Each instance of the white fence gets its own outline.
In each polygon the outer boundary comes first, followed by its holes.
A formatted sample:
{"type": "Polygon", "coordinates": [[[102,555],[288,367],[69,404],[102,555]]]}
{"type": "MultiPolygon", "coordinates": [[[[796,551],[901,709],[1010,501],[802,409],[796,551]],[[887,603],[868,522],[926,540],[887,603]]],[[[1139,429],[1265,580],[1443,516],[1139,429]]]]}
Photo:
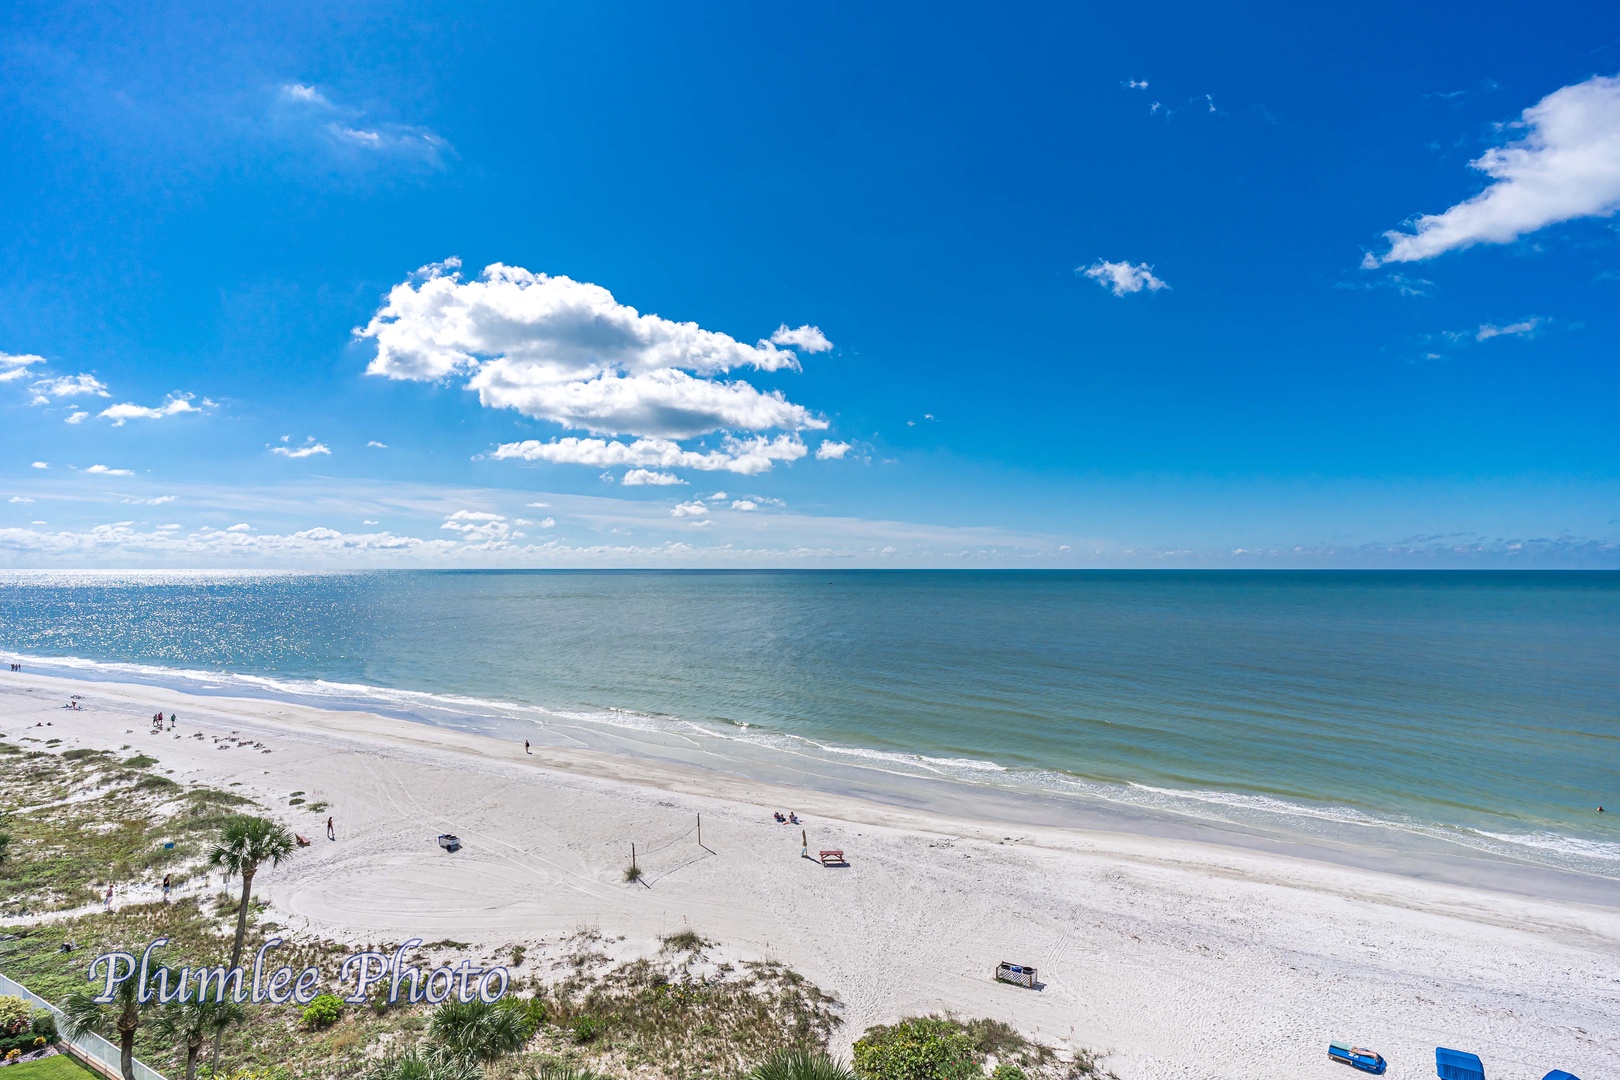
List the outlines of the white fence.
{"type": "MultiPolygon", "coordinates": [[[[58,1027],[64,1041],[69,1043],[85,1057],[102,1064],[115,1076],[121,1075],[120,1052],[119,1047],[99,1035],[87,1034],[70,1040],[62,1030],[64,1018],[61,1010],[13,980],[0,973],[0,995],[17,996],[53,1013],[57,1019],[58,1027]]],[[[136,1080],[166,1080],[161,1074],[136,1060],[134,1064],[134,1073],[136,1080]]]]}

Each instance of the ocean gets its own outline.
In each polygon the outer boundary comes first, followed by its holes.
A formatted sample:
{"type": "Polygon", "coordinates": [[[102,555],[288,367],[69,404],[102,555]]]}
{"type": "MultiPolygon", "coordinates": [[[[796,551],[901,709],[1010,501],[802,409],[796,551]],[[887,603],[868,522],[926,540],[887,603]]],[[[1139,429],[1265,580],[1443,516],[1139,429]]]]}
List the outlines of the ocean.
{"type": "Polygon", "coordinates": [[[1035,816],[1079,804],[1255,831],[1397,847],[1411,843],[1620,880],[1620,574],[1480,572],[548,572],[0,573],[0,651],[31,670],[212,693],[282,697],[531,739],[539,746],[584,745],[905,801],[921,790],[1008,794],[1035,816]]]}

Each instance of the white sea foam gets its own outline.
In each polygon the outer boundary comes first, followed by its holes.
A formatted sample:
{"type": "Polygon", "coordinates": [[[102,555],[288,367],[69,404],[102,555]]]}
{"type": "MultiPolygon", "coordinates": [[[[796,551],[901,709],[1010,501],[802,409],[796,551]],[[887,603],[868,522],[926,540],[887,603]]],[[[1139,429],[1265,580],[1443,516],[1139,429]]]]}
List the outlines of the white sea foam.
{"type": "Polygon", "coordinates": [[[1014,768],[991,760],[836,745],[743,722],[704,722],[613,707],[592,710],[548,708],[527,703],[318,679],[304,679],[61,657],[36,657],[0,651],[0,656],[33,669],[55,670],[98,678],[123,678],[184,690],[301,699],[336,708],[375,709],[433,722],[499,717],[563,730],[571,726],[628,731],[687,741],[740,743],[763,751],[882,774],[1094,801],[1214,822],[1313,834],[1341,829],[1384,830],[1446,842],[1508,858],[1620,878],[1620,844],[1545,831],[1510,833],[1421,821],[1396,814],[1375,814],[1353,807],[1292,800],[1264,794],[1096,780],[1050,769],[1014,768]]]}

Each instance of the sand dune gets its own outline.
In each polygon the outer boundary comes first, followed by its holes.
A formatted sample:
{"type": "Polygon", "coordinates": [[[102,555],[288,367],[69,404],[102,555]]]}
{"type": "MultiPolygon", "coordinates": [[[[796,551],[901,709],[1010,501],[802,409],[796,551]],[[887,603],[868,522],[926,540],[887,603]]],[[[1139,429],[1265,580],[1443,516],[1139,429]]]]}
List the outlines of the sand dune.
{"type": "Polygon", "coordinates": [[[1340,1078],[1353,1074],[1324,1057],[1329,1039],[1364,1040],[1390,1058],[1390,1078],[1432,1077],[1437,1042],[1480,1052],[1494,1078],[1535,1080],[1555,1066],[1597,1080],[1620,1072],[1620,909],[1441,884],[1229,847],[1115,833],[996,826],[591,752],[546,750],[526,757],[520,745],[366,714],[329,712],[273,702],[188,697],[154,689],[18,675],[0,685],[0,730],[17,739],[48,719],[63,748],[136,746],[186,782],[239,783],[315,844],[261,880],[279,922],[351,939],[451,938],[491,949],[519,942],[552,942],[591,927],[635,950],[674,930],[693,927],[738,956],[782,959],[845,1003],[845,1044],[868,1025],[911,1012],[946,1009],[1004,1018],[1030,1031],[1110,1052],[1109,1065],[1126,1079],[1277,1076],[1340,1078]],[[146,718],[158,705],[181,714],[180,734],[238,732],[272,751],[146,733],[146,718]],[[851,867],[831,870],[800,857],[800,829],[771,821],[773,808],[804,815],[811,849],[844,848],[851,867]],[[999,960],[1037,965],[1045,989],[1033,993],[991,981],[999,960]],[[323,816],[285,805],[292,790],[331,804],[340,839],[326,842],[323,816]],[[649,887],[622,882],[633,842],[649,887]],[[433,840],[443,830],[458,833],[465,848],[449,856],[433,840]],[[69,692],[84,695],[85,712],[60,709],[69,692]]]}

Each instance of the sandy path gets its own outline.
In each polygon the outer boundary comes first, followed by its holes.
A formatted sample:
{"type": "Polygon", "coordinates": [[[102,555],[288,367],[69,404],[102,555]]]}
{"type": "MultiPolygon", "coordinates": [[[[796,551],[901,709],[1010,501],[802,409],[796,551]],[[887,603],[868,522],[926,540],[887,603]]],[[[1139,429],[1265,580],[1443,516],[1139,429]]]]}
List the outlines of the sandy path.
{"type": "Polygon", "coordinates": [[[911,1012],[945,1009],[1004,1018],[1026,1029],[1112,1052],[1109,1063],[1124,1079],[1280,1076],[1346,1080],[1352,1073],[1324,1057],[1330,1038],[1366,1041],[1391,1059],[1390,1078],[1431,1077],[1436,1043],[1480,1052],[1494,1080],[1536,1080],[1555,1066],[1592,1080],[1620,1074],[1620,910],[1424,882],[1206,844],[1067,830],[1021,830],[1011,843],[1004,829],[581,751],[536,753],[486,738],[359,714],[20,675],[0,685],[0,727],[9,737],[64,738],[62,748],[131,746],[155,757],[180,780],[241,784],[316,844],[262,880],[281,922],[352,939],[451,938],[490,949],[597,928],[632,951],[690,925],[737,955],[780,958],[845,1002],[845,1044],[868,1025],[911,1012]],[[810,848],[843,847],[853,865],[836,871],[799,858],[799,829],[772,823],[771,809],[795,809],[809,820],[810,848]],[[998,960],[1035,964],[1046,987],[1036,994],[990,981],[998,960]],[[292,790],[332,804],[340,840],[324,840],[324,818],[285,805],[292,790]],[[158,705],[180,714],[179,738],[146,734],[146,718],[158,705]],[[273,750],[218,749],[210,737],[234,731],[273,750]],[[622,883],[632,841],[651,888],[622,883]],[[452,857],[434,845],[438,832],[455,831],[466,846],[452,857]],[[84,713],[60,709],[69,692],[84,695],[84,713]],[[701,812],[705,849],[694,834],[701,812]]]}

